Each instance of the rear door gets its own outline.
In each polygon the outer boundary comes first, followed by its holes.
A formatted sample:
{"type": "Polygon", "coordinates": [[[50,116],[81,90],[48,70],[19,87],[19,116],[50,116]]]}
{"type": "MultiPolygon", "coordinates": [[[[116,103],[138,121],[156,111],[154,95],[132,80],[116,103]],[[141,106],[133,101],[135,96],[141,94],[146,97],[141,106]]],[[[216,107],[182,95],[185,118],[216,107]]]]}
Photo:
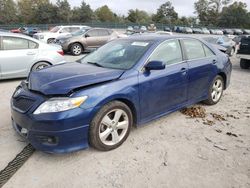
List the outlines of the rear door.
{"type": "Polygon", "coordinates": [[[187,60],[189,72],[188,83],[188,99],[191,103],[196,102],[202,100],[207,96],[208,92],[208,90],[212,81],[217,74],[217,68],[216,66],[217,62],[217,58],[210,48],[198,40],[194,39],[182,39],[182,44],[184,48],[185,56],[186,60],[187,60]]]}
{"type": "Polygon", "coordinates": [[[24,38],[5,36],[3,36],[1,46],[2,44],[2,50],[0,50],[0,56],[1,74],[3,78],[19,77],[23,76],[27,76],[30,66],[34,61],[38,53],[38,44],[32,41],[28,40],[24,38]]]}
{"type": "Polygon", "coordinates": [[[110,32],[108,31],[110,30],[104,29],[100,29],[98,30],[99,36],[98,38],[99,42],[99,46],[101,46],[105,44],[110,40],[111,36],[110,32]]]}

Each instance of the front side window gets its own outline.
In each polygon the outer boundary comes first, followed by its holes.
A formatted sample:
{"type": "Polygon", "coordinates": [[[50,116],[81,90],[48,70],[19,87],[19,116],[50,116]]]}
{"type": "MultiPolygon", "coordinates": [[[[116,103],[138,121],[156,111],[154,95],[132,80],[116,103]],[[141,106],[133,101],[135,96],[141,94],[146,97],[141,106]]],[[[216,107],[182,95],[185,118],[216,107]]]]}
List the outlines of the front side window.
{"type": "Polygon", "coordinates": [[[87,32],[87,35],[90,37],[94,37],[99,36],[99,34],[98,30],[89,30],[91,31],[87,32]]]}
{"type": "Polygon", "coordinates": [[[3,37],[2,48],[4,50],[16,50],[29,49],[33,49],[38,48],[38,44],[32,41],[26,39],[14,37],[3,37]]]}
{"type": "Polygon", "coordinates": [[[177,40],[171,40],[163,43],[158,46],[151,56],[149,60],[150,61],[160,61],[167,65],[174,64],[182,61],[182,53],[179,41],[177,40]]]}
{"type": "Polygon", "coordinates": [[[183,42],[184,46],[186,50],[186,53],[188,60],[203,58],[207,57],[206,56],[203,48],[203,44],[199,41],[194,39],[184,39],[183,42]]]}

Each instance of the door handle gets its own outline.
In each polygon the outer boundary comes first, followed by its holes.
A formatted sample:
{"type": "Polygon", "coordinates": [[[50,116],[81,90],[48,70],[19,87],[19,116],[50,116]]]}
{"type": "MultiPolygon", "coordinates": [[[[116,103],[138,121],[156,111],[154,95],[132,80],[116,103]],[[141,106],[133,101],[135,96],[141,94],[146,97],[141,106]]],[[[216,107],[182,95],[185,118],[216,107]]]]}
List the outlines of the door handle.
{"type": "Polygon", "coordinates": [[[187,72],[187,69],[183,67],[182,69],[181,67],[180,73],[181,71],[184,76],[187,72]]]}
{"type": "Polygon", "coordinates": [[[217,62],[215,59],[211,62],[214,64],[218,63],[217,62]]]}
{"type": "Polygon", "coordinates": [[[35,53],[33,52],[27,52],[27,55],[35,55],[35,53]]]}

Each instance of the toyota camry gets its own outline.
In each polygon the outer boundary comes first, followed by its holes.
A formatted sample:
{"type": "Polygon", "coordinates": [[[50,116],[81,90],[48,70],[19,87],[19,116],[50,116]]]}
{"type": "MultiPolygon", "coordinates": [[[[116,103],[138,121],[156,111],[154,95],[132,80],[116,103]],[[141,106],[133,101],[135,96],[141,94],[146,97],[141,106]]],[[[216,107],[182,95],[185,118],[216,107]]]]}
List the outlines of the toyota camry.
{"type": "Polygon", "coordinates": [[[36,149],[52,153],[61,153],[79,150],[91,146],[99,150],[106,151],[117,148],[127,139],[132,126],[138,126],[165,115],[201,101],[209,105],[218,103],[229,84],[232,66],[228,56],[213,47],[204,41],[189,37],[167,36],[147,36],[136,36],[112,41],[77,62],[51,66],[35,72],[31,72],[27,80],[22,82],[15,91],[11,99],[12,121],[15,130],[27,139],[36,149]]]}

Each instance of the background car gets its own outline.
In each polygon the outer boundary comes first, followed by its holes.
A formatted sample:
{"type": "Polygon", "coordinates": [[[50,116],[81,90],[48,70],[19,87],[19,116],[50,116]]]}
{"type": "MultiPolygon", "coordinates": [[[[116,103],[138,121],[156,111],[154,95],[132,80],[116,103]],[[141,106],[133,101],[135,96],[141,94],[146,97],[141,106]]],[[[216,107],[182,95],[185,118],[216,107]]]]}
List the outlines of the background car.
{"type": "Polygon", "coordinates": [[[232,29],[224,29],[223,32],[223,34],[228,35],[233,35],[234,33],[232,29]]]}
{"type": "Polygon", "coordinates": [[[147,29],[148,29],[149,32],[154,32],[158,29],[157,28],[154,24],[150,24],[147,29]]]}
{"type": "Polygon", "coordinates": [[[244,32],[240,29],[233,29],[234,35],[242,35],[243,33],[244,32]]]}
{"type": "Polygon", "coordinates": [[[55,43],[55,39],[60,36],[65,36],[70,35],[70,34],[80,30],[80,29],[85,28],[89,28],[89,26],[75,25],[71,25],[73,26],[57,26],[53,28],[48,32],[38,33],[34,34],[34,38],[46,43],[50,44],[51,43],[55,43]]]}
{"type": "Polygon", "coordinates": [[[9,31],[4,29],[0,29],[0,32],[9,32],[9,31]]]}
{"type": "Polygon", "coordinates": [[[250,36],[243,36],[241,39],[239,48],[237,52],[237,57],[240,58],[240,65],[242,69],[246,69],[250,68],[250,36]]]}
{"type": "Polygon", "coordinates": [[[216,29],[215,32],[217,35],[223,35],[223,31],[219,29],[216,29]]]}
{"type": "Polygon", "coordinates": [[[171,32],[172,31],[170,27],[166,26],[165,26],[163,30],[167,32],[171,32]]]}
{"type": "Polygon", "coordinates": [[[231,56],[233,56],[235,52],[236,48],[236,43],[231,39],[226,36],[211,36],[202,38],[204,40],[209,43],[214,44],[215,44],[225,47],[227,49],[226,53],[231,56]]]}
{"type": "Polygon", "coordinates": [[[203,33],[201,29],[199,28],[192,28],[194,34],[202,34],[203,33]]]}
{"type": "Polygon", "coordinates": [[[193,30],[189,27],[184,27],[182,31],[182,33],[191,34],[193,33],[193,30]]]}
{"type": "Polygon", "coordinates": [[[205,34],[210,34],[209,30],[206,28],[201,28],[202,33],[205,34]]]}
{"type": "Polygon", "coordinates": [[[147,27],[145,26],[141,26],[140,30],[141,30],[142,33],[147,32],[147,27]]]}
{"type": "Polygon", "coordinates": [[[21,33],[29,36],[33,37],[33,35],[39,32],[41,32],[41,30],[37,27],[22,27],[21,29],[21,33]]]}
{"type": "Polygon", "coordinates": [[[242,32],[243,30],[243,34],[250,35],[250,30],[248,29],[243,29],[242,32]]]}
{"type": "Polygon", "coordinates": [[[37,40],[25,35],[10,33],[0,33],[0,79],[6,79],[13,78],[24,77],[28,76],[29,72],[39,70],[45,67],[56,64],[64,63],[65,61],[63,56],[63,52],[60,46],[53,46],[45,44],[37,40]]]}
{"type": "Polygon", "coordinates": [[[82,53],[87,49],[93,48],[97,48],[101,46],[114,39],[119,38],[119,34],[116,32],[110,29],[96,28],[92,28],[90,29],[86,29],[85,32],[84,32],[79,35],[75,35],[69,38],[61,38],[59,41],[59,43],[62,47],[65,52],[69,52],[73,55],[79,55],[82,53]]]}

